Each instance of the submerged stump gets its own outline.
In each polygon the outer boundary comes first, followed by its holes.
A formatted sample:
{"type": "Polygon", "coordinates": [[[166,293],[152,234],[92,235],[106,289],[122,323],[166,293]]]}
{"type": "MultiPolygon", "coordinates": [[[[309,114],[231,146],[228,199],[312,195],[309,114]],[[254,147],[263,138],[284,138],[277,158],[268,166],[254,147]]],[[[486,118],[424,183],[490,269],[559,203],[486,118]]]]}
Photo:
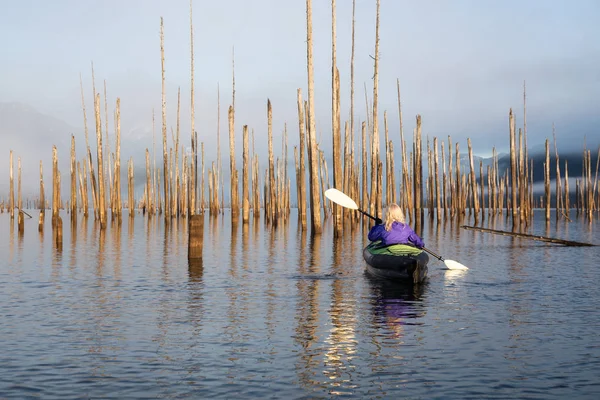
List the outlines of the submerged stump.
{"type": "Polygon", "coordinates": [[[189,221],[188,240],[188,259],[197,259],[202,258],[203,251],[204,215],[194,215],[190,217],[189,221]]]}

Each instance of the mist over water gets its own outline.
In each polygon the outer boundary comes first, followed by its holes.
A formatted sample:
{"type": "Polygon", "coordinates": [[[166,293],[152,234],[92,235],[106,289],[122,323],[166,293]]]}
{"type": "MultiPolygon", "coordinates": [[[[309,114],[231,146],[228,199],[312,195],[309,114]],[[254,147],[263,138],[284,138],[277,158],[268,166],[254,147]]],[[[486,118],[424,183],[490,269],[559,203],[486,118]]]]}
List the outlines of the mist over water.
{"type": "MultiPolygon", "coordinates": [[[[62,249],[54,246],[49,214],[43,234],[37,231],[37,218],[26,219],[23,236],[5,213],[0,215],[0,398],[157,398],[327,398],[341,396],[353,398],[597,398],[600,394],[600,340],[596,332],[600,329],[598,247],[569,247],[460,229],[473,221],[434,223],[426,217],[422,233],[426,246],[444,257],[468,265],[469,271],[451,271],[431,257],[426,285],[411,287],[374,279],[366,273],[362,253],[368,227],[348,224],[341,239],[334,240],[330,219],[325,221],[323,234],[314,238],[299,229],[294,209],[287,224],[268,228],[262,219],[233,225],[228,211],[215,218],[206,215],[204,225],[204,258],[190,263],[187,258],[187,220],[174,220],[165,228],[164,217],[124,217],[121,224],[110,223],[104,232],[93,219],[78,218],[78,225],[72,229],[69,214],[62,214],[64,229],[62,249]]],[[[544,222],[542,211],[537,211],[529,233],[599,244],[596,224],[571,214],[572,221],[544,222]]],[[[510,223],[503,215],[491,220],[486,216],[483,227],[510,231],[510,223]]]]}

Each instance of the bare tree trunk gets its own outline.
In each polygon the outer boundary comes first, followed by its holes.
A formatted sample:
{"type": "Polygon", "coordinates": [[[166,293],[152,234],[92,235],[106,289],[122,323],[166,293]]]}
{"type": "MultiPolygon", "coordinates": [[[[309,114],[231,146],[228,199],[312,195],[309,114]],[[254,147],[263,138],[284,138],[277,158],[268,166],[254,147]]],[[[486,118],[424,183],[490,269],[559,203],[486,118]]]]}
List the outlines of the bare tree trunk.
{"type": "Polygon", "coordinates": [[[116,148],[115,171],[115,183],[114,187],[116,207],[116,215],[120,221],[122,214],[121,187],[121,165],[120,167],[121,159],[121,155],[120,150],[121,144],[120,129],[121,131],[120,112],[120,98],[116,98],[116,103],[116,148]]]}
{"type": "Polygon", "coordinates": [[[311,210],[311,235],[320,234],[322,230],[321,215],[321,203],[319,193],[319,184],[318,173],[319,157],[316,140],[316,125],[314,117],[315,112],[314,89],[313,49],[312,32],[312,0],[306,0],[307,14],[307,57],[309,109],[308,117],[309,123],[309,130],[308,134],[310,146],[309,154],[310,170],[310,180],[311,200],[310,204],[311,210]]]}
{"type": "Polygon", "coordinates": [[[275,179],[273,145],[272,120],[272,107],[269,99],[267,102],[268,135],[268,180],[264,183],[268,189],[267,197],[268,201],[266,212],[266,220],[271,223],[275,222],[276,215],[275,210],[275,179]]]}
{"type": "Polygon", "coordinates": [[[152,191],[152,184],[151,180],[150,164],[149,151],[150,150],[146,149],[146,186],[144,206],[144,211],[147,210],[152,215],[152,203],[153,199],[151,195],[152,191]]]}
{"type": "Polygon", "coordinates": [[[14,151],[10,150],[10,155],[9,159],[10,163],[9,174],[10,179],[9,200],[10,217],[12,221],[14,218],[14,210],[15,206],[14,201],[14,183],[13,164],[14,166],[13,157],[13,152],[14,151]]]}
{"type": "MultiPolygon", "coordinates": [[[[332,75],[332,124],[333,178],[333,187],[340,189],[342,184],[342,168],[341,166],[342,158],[340,154],[340,146],[341,139],[339,101],[339,78],[336,63],[336,4],[335,0],[331,0],[332,20],[332,67],[331,71],[332,75]]],[[[342,208],[336,204],[333,204],[333,220],[334,236],[340,236],[342,229],[342,208]]]]}
{"type": "Polygon", "coordinates": [[[509,115],[510,146],[510,154],[511,176],[511,202],[512,220],[513,226],[516,224],[518,215],[517,214],[517,162],[516,158],[517,154],[516,151],[515,122],[513,113],[511,108],[510,110],[509,115]]]}
{"type": "MultiPolygon", "coordinates": [[[[216,179],[216,186],[214,186],[213,190],[216,191],[217,201],[218,206],[219,187],[219,183],[222,183],[222,166],[220,146],[220,87],[218,84],[217,91],[217,170],[216,168],[217,173],[216,177],[213,177],[213,179],[216,179]]],[[[221,187],[221,192],[222,194],[225,188],[221,187]]],[[[223,202],[224,195],[222,195],[221,198],[223,202]]],[[[219,212],[219,207],[217,207],[216,211],[219,212]]]]}
{"type": "Polygon", "coordinates": [[[129,217],[133,217],[135,209],[134,190],[135,186],[134,175],[134,168],[133,157],[130,157],[128,168],[128,209],[129,217]]]}
{"type": "Polygon", "coordinates": [[[421,150],[422,146],[421,133],[421,116],[417,114],[416,121],[415,143],[414,158],[414,165],[413,169],[414,181],[414,214],[415,224],[417,231],[421,229],[422,225],[423,213],[424,212],[422,207],[423,199],[422,174],[422,159],[421,150]]]}
{"type": "Polygon", "coordinates": [[[171,216],[175,217],[179,216],[180,212],[179,204],[180,192],[179,187],[180,183],[179,158],[179,149],[180,127],[180,88],[178,88],[177,103],[176,131],[175,142],[175,157],[174,161],[175,169],[175,175],[174,180],[171,184],[173,188],[172,191],[172,209],[171,216]]]}
{"type": "Polygon", "coordinates": [[[447,192],[446,193],[447,183],[446,166],[445,161],[444,142],[442,141],[440,145],[441,149],[441,154],[442,176],[442,192],[443,204],[444,218],[447,218],[448,213],[447,192]]]}
{"type": "Polygon", "coordinates": [[[98,194],[99,204],[98,202],[100,225],[101,229],[106,229],[106,208],[105,185],[103,166],[102,139],[102,131],[100,113],[100,95],[97,93],[95,100],[96,134],[97,132],[97,161],[99,190],[98,194]]]}
{"type": "Polygon", "coordinates": [[[555,198],[556,197],[555,203],[556,213],[556,220],[558,220],[560,216],[562,208],[561,194],[562,194],[561,182],[560,163],[556,140],[555,128],[553,123],[553,135],[555,155],[556,171],[555,194],[556,192],[555,198]]]}
{"type": "Polygon", "coordinates": [[[71,220],[76,222],[77,214],[77,179],[76,175],[77,173],[76,168],[75,145],[75,139],[74,135],[71,135],[71,144],[70,165],[71,191],[70,202],[71,220]]]}
{"type": "Polygon", "coordinates": [[[367,158],[366,135],[366,129],[367,129],[365,120],[362,123],[362,209],[367,209],[369,202],[367,187],[367,178],[368,180],[367,173],[368,175],[367,168],[368,170],[367,162],[368,164],[367,158]]]}
{"type": "Polygon", "coordinates": [[[450,207],[450,217],[453,218],[455,214],[456,210],[455,204],[456,200],[455,185],[454,181],[453,162],[452,143],[450,134],[448,136],[448,146],[449,170],[448,174],[449,180],[449,185],[450,207]]]}
{"type": "Polygon", "coordinates": [[[196,214],[196,199],[197,177],[197,137],[195,131],[195,102],[194,79],[194,44],[193,25],[192,0],[190,0],[190,53],[191,57],[190,70],[190,115],[191,119],[190,120],[191,142],[193,154],[191,158],[191,172],[189,192],[189,206],[188,213],[191,217],[196,214]]]}
{"type": "Polygon", "coordinates": [[[399,79],[397,79],[398,105],[399,119],[400,127],[401,151],[402,174],[401,179],[401,183],[400,190],[402,191],[401,200],[402,203],[401,206],[404,209],[410,208],[410,204],[408,200],[409,195],[410,191],[410,186],[409,182],[410,178],[408,168],[408,160],[407,156],[406,143],[404,138],[403,127],[403,120],[401,104],[401,100],[399,79]]]}
{"type": "Polygon", "coordinates": [[[18,218],[18,229],[21,234],[24,232],[24,218],[22,210],[23,206],[22,201],[22,195],[21,164],[21,159],[22,158],[18,157],[17,167],[18,171],[18,183],[17,196],[18,218]]]}
{"type": "Polygon", "coordinates": [[[304,154],[305,136],[305,132],[304,128],[305,124],[303,103],[302,98],[301,89],[297,89],[297,96],[298,117],[299,125],[299,159],[298,168],[299,168],[297,180],[298,184],[298,202],[299,218],[302,231],[306,230],[307,221],[306,220],[306,196],[305,173],[305,158],[304,154]]]}
{"type": "Polygon", "coordinates": [[[247,223],[249,221],[250,205],[249,193],[248,176],[249,147],[248,140],[248,126],[244,124],[243,129],[243,164],[242,168],[243,180],[243,188],[242,192],[243,196],[243,211],[242,215],[243,219],[243,223],[247,223]]]}
{"type": "Polygon", "coordinates": [[[373,84],[373,142],[372,149],[371,194],[370,209],[371,213],[376,213],[380,211],[382,199],[378,197],[376,200],[376,195],[378,192],[378,183],[379,147],[378,114],[378,88],[379,66],[379,37],[380,15],[380,0],[376,0],[376,22],[375,45],[374,67],[373,84]]]}
{"type": "Polygon", "coordinates": [[[483,163],[481,159],[480,158],[479,170],[480,184],[481,192],[480,197],[481,195],[481,203],[480,205],[481,209],[482,221],[486,220],[485,219],[485,207],[486,209],[485,201],[485,197],[484,193],[485,189],[485,185],[483,175],[484,177],[483,170],[483,163]]]}
{"type": "MultiPolygon", "coordinates": [[[[57,148],[53,145],[52,161],[53,163],[53,185],[52,208],[52,226],[55,226],[59,213],[59,201],[60,195],[59,180],[58,161],[57,148]]],[[[12,169],[12,162],[11,163],[11,171],[12,169]]],[[[12,161],[12,156],[10,160],[12,161]]]]}
{"type": "Polygon", "coordinates": [[[547,138],[545,143],[546,155],[546,160],[544,164],[545,168],[544,180],[545,190],[545,213],[546,221],[550,221],[550,195],[551,197],[550,188],[550,157],[549,142],[547,138]]]}
{"type": "Polygon", "coordinates": [[[455,145],[456,172],[456,178],[455,182],[456,188],[455,194],[456,194],[455,206],[457,215],[464,215],[465,211],[465,208],[463,208],[463,202],[462,204],[464,186],[462,184],[461,173],[462,175],[461,168],[461,161],[460,154],[459,145],[458,141],[455,145]]]}
{"type": "Polygon", "coordinates": [[[43,177],[43,171],[42,162],[40,159],[40,196],[39,207],[40,211],[39,220],[39,224],[38,228],[41,233],[43,230],[44,223],[45,217],[46,200],[45,199],[45,191],[43,177]]]}
{"type": "MultiPolygon", "coordinates": [[[[351,45],[351,58],[350,73],[351,77],[350,100],[350,125],[351,147],[351,155],[350,168],[354,168],[354,137],[355,133],[354,116],[354,81],[355,71],[354,67],[355,53],[355,12],[356,0],[353,0],[352,5],[352,22],[351,45]]],[[[358,195],[358,192],[352,194],[354,195],[358,195]]],[[[353,171],[351,171],[353,176],[353,171]]],[[[358,174],[355,175],[358,177],[358,174]]]]}
{"type": "Polygon", "coordinates": [[[230,106],[228,111],[229,131],[230,160],[230,195],[232,218],[237,217],[239,204],[237,201],[236,172],[235,153],[234,125],[234,107],[230,106]]]}
{"type": "Polygon", "coordinates": [[[165,222],[168,222],[169,216],[169,208],[167,204],[169,197],[168,172],[169,166],[168,162],[167,143],[167,134],[166,111],[166,97],[165,74],[164,40],[164,30],[163,19],[161,16],[160,33],[161,63],[162,83],[162,125],[163,147],[163,171],[164,193],[165,208],[164,211],[165,222]]]}
{"type": "Polygon", "coordinates": [[[384,110],[384,130],[385,152],[386,159],[385,176],[385,203],[386,205],[390,204],[391,200],[390,185],[391,187],[390,176],[390,164],[391,162],[389,148],[389,135],[387,123],[387,111],[384,110]]]}
{"type": "Polygon", "coordinates": [[[436,213],[438,224],[441,220],[441,206],[440,189],[438,181],[439,179],[438,155],[438,148],[437,137],[434,137],[433,141],[434,153],[434,181],[436,197],[436,213]]]}
{"type": "Polygon", "coordinates": [[[471,190],[474,207],[475,219],[475,224],[478,224],[479,220],[479,198],[476,178],[475,173],[473,157],[471,141],[468,137],[468,147],[470,167],[471,182],[471,186],[472,190],[471,190]]]}
{"type": "Polygon", "coordinates": [[[568,167],[567,160],[565,160],[565,186],[564,190],[565,194],[565,213],[567,217],[568,218],[569,218],[570,210],[570,199],[569,184],[568,167]]]}
{"type": "MultiPolygon", "coordinates": [[[[204,146],[204,142],[201,142],[201,184],[200,201],[200,205],[202,209],[202,213],[204,213],[205,201],[205,182],[204,178],[205,174],[205,159],[204,146]]],[[[218,196],[218,184],[217,186],[217,198],[218,196]]]]}

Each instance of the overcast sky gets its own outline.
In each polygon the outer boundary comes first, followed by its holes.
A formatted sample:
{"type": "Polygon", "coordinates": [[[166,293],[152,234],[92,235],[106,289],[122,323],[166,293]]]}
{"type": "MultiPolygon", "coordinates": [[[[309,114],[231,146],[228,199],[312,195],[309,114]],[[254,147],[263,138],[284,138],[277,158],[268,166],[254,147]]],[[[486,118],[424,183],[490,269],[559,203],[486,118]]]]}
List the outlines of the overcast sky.
{"type": "MultiPolygon", "coordinates": [[[[493,145],[502,151],[508,147],[508,110],[514,108],[518,127],[523,125],[523,81],[527,83],[528,141],[532,146],[552,137],[552,123],[555,122],[559,146],[583,146],[583,137],[599,136],[600,117],[600,2],[592,0],[563,1],[545,0],[516,1],[444,0],[414,1],[382,0],[380,39],[380,118],[387,109],[391,136],[399,144],[396,78],[401,82],[405,134],[411,139],[416,113],[423,116],[423,134],[447,140],[448,134],[466,150],[466,138],[471,137],[476,152],[488,156],[493,145]]],[[[102,80],[107,81],[109,106],[112,110],[117,96],[121,98],[123,135],[151,147],[152,108],[156,109],[157,133],[160,129],[161,81],[159,32],[161,15],[164,19],[169,125],[175,127],[176,93],[179,86],[182,92],[182,140],[189,138],[190,63],[189,1],[128,0],[58,1],[0,0],[0,47],[3,53],[0,65],[0,102],[24,102],[77,128],[83,127],[78,78],[82,73],[88,111],[92,102],[90,63],[94,62],[97,91],[102,91],[102,80]]],[[[213,155],[217,122],[217,85],[220,85],[222,135],[227,133],[226,109],[231,102],[232,53],[235,48],[237,150],[241,152],[241,128],[244,123],[255,130],[258,151],[266,151],[266,128],[266,100],[272,100],[275,135],[279,135],[287,121],[291,147],[297,143],[296,89],[301,88],[307,95],[305,0],[209,0],[193,2],[196,97],[196,127],[209,155],[213,155]]],[[[313,0],[313,27],[317,125],[325,149],[331,145],[331,1],[313,0]]],[[[356,0],[356,121],[365,120],[365,83],[371,100],[375,27],[375,0],[356,0]]],[[[349,120],[350,60],[352,0],[337,0],[337,58],[341,76],[342,120],[349,120]]],[[[122,149],[124,159],[130,149],[122,149]]]]}

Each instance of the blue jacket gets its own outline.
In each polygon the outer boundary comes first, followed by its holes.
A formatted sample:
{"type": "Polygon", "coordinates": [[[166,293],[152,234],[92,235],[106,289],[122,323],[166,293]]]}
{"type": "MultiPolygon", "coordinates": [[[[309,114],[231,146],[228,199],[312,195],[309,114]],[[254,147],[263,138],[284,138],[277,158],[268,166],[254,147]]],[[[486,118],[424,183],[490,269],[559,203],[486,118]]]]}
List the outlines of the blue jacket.
{"type": "Polygon", "coordinates": [[[368,235],[368,239],[373,242],[374,241],[381,240],[383,245],[387,246],[394,244],[405,244],[414,246],[418,248],[424,248],[424,241],[418,236],[410,226],[399,222],[393,222],[390,231],[386,231],[385,225],[376,225],[372,227],[368,235]]]}

